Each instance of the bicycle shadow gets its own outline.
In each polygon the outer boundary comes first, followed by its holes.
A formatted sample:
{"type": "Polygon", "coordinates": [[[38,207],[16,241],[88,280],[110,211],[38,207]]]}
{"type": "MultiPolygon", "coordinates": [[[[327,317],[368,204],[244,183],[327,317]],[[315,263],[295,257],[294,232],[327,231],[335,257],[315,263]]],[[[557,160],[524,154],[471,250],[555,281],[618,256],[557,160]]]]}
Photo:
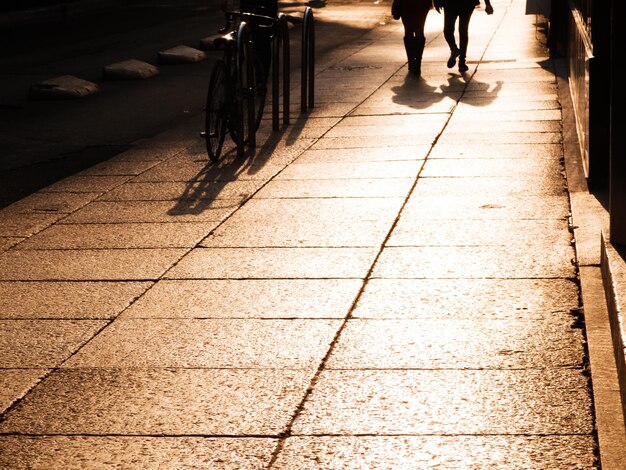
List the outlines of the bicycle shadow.
{"type": "Polygon", "coordinates": [[[231,142],[226,142],[221,159],[217,162],[212,162],[206,156],[206,165],[187,181],[181,194],[177,199],[173,207],[168,210],[168,215],[174,216],[191,215],[198,215],[209,209],[226,209],[232,206],[238,206],[251,197],[259,188],[253,189],[250,193],[245,188],[226,197],[222,197],[226,186],[236,181],[251,181],[250,187],[255,188],[257,181],[259,187],[264,184],[265,180],[255,177],[267,164],[287,132],[294,132],[291,128],[285,127],[277,131],[265,132],[258,136],[257,148],[253,149],[247,148],[244,156],[238,156],[235,145],[231,142]]]}

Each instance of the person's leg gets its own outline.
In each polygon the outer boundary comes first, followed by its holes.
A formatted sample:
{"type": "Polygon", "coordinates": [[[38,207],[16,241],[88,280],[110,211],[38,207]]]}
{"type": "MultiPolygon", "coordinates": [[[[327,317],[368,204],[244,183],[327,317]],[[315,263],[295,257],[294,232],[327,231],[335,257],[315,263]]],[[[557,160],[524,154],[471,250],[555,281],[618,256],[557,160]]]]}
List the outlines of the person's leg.
{"type": "Polygon", "coordinates": [[[459,43],[460,45],[459,70],[463,71],[467,71],[466,59],[466,55],[468,46],[469,34],[469,25],[472,14],[474,10],[474,6],[466,8],[460,11],[459,18],[459,43]]]}
{"type": "Polygon", "coordinates": [[[444,9],[444,37],[450,49],[450,56],[447,62],[447,67],[450,68],[454,67],[456,60],[460,53],[455,38],[455,27],[459,13],[458,7],[452,6],[446,6],[444,9]]]}
{"type": "Polygon", "coordinates": [[[418,74],[421,74],[421,64],[425,42],[425,38],[424,31],[426,19],[432,4],[424,0],[420,0],[416,6],[415,29],[413,34],[414,38],[413,48],[414,48],[413,54],[414,58],[414,66],[412,71],[418,74]]]}

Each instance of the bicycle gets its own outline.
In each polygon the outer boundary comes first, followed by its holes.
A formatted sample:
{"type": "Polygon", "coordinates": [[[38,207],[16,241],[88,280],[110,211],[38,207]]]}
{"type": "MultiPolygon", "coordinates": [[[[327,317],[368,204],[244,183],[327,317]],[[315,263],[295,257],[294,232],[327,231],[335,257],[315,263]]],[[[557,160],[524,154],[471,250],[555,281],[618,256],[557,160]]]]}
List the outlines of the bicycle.
{"type": "Polygon", "coordinates": [[[265,104],[269,66],[269,57],[265,56],[263,61],[259,53],[271,50],[271,42],[276,30],[276,18],[258,13],[235,11],[225,11],[226,25],[218,32],[222,35],[214,39],[214,45],[224,50],[223,56],[214,66],[210,77],[206,103],[205,130],[206,149],[211,161],[217,162],[220,158],[227,131],[235,143],[238,157],[244,156],[246,146],[252,148],[256,147],[256,133],[261,121],[265,104]],[[269,44],[255,44],[254,37],[261,41],[266,40],[269,44]]]}

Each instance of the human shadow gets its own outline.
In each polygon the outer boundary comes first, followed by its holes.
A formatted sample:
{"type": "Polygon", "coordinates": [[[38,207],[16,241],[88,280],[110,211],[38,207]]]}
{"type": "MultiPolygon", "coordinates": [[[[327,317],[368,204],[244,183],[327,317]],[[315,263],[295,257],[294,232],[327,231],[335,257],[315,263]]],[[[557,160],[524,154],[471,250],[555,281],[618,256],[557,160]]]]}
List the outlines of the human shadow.
{"type": "Polygon", "coordinates": [[[474,74],[465,72],[461,75],[449,73],[448,82],[440,86],[442,93],[450,94],[461,93],[459,100],[466,104],[477,107],[488,106],[496,100],[504,85],[504,81],[500,80],[496,81],[495,87],[493,83],[482,82],[476,79],[474,74]]]}

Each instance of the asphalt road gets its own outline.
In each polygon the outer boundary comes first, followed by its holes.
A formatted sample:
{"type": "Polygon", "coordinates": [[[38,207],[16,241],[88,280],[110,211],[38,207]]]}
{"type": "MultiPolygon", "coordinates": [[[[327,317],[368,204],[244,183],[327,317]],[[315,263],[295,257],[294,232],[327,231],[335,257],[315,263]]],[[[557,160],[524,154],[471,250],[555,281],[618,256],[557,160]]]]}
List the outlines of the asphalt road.
{"type": "MultiPolygon", "coordinates": [[[[201,39],[215,33],[224,22],[218,0],[148,1],[128,2],[121,6],[53,21],[5,28],[0,34],[0,41],[4,49],[0,64],[0,207],[4,207],[46,186],[124,151],[138,139],[148,138],[203,111],[210,68],[220,52],[210,51],[208,60],[192,64],[158,65],[157,52],[179,45],[199,48],[201,39]],[[91,96],[70,100],[39,100],[29,97],[29,88],[41,81],[69,74],[96,83],[100,90],[91,96]],[[160,75],[146,80],[103,80],[102,66],[128,59],[137,59],[159,66],[160,75]]],[[[383,18],[387,9],[378,2],[350,1],[332,3],[345,13],[345,26],[340,34],[323,34],[324,24],[316,24],[317,38],[316,53],[323,54],[337,45],[356,39],[376,23],[376,16],[383,18]]],[[[304,11],[304,2],[280,2],[281,11],[293,12],[304,11]]],[[[325,3],[309,4],[317,9],[325,7],[325,3]]],[[[297,68],[298,54],[292,53],[297,68]]]]}

